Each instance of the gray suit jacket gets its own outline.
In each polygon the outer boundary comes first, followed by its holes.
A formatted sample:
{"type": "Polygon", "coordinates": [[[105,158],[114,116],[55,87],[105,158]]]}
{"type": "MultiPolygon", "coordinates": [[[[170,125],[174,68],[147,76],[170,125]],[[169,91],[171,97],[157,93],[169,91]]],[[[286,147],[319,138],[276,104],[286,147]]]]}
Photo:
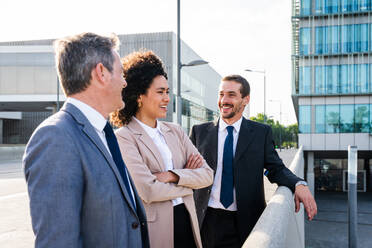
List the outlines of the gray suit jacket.
{"type": "Polygon", "coordinates": [[[62,248],[89,247],[149,247],[146,218],[144,209],[133,183],[132,184],[136,200],[137,209],[132,205],[122,179],[112,158],[93,127],[79,109],[67,102],[61,110],[46,120],[36,129],[27,145],[23,160],[24,171],[27,183],[30,200],[30,206],[33,230],[36,236],[35,247],[62,248]]]}

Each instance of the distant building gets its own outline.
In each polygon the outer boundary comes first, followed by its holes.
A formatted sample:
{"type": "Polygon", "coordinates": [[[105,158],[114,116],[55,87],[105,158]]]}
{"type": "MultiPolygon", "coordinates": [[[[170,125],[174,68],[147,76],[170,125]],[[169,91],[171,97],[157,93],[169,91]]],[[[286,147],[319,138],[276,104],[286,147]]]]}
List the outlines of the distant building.
{"type": "MultiPolygon", "coordinates": [[[[58,83],[54,60],[53,40],[47,40],[0,42],[0,143],[13,144],[26,143],[36,126],[63,105],[65,97],[58,83]]],[[[182,67],[181,92],[183,104],[182,115],[182,125],[186,132],[195,124],[211,120],[217,116],[217,97],[218,87],[221,77],[210,65],[201,65],[192,67],[182,67]]],[[[154,33],[123,35],[118,35],[121,42],[119,53],[122,57],[134,51],[141,49],[153,50],[163,61],[168,75],[168,80],[171,90],[171,97],[166,120],[176,122],[174,94],[176,94],[176,35],[170,31],[161,33],[154,33]]],[[[201,59],[187,44],[182,42],[181,53],[182,64],[201,59]]]]}
{"type": "Polygon", "coordinates": [[[372,191],[372,67],[372,9],[370,0],[292,0],[293,11],[292,16],[293,39],[292,60],[292,96],[299,124],[299,145],[303,145],[305,153],[308,180],[314,183],[315,190],[338,191],[345,190],[347,163],[347,145],[354,145],[358,147],[358,190],[363,191],[372,191]]]}

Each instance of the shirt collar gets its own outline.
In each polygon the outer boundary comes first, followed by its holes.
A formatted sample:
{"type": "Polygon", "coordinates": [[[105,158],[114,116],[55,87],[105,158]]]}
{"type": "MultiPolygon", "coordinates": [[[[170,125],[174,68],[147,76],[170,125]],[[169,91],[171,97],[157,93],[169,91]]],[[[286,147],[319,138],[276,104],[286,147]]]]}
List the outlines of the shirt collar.
{"type": "Polygon", "coordinates": [[[157,120],[156,121],[156,127],[154,128],[151,127],[142,122],[135,117],[133,116],[132,118],[138,122],[150,137],[152,139],[154,139],[157,135],[158,131],[161,135],[162,133],[160,129],[160,126],[157,120]]]}
{"type": "Polygon", "coordinates": [[[97,111],[87,104],[81,101],[71,97],[68,97],[65,101],[72,104],[80,110],[88,120],[93,127],[97,130],[102,132],[107,122],[107,120],[97,111]]]}
{"type": "Polygon", "coordinates": [[[231,125],[229,125],[221,118],[220,117],[219,126],[219,131],[222,131],[226,129],[228,125],[229,126],[233,126],[235,131],[238,133],[239,133],[242,121],[242,117],[243,118],[242,116],[240,119],[235,122],[231,125]]]}

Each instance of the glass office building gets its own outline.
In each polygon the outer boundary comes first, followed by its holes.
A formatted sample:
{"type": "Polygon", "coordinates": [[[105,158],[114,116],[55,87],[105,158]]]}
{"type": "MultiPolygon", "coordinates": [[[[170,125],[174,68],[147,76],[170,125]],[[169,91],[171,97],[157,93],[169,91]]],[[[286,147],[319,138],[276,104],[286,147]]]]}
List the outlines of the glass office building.
{"type": "MultiPolygon", "coordinates": [[[[62,106],[65,99],[62,90],[59,86],[54,61],[53,40],[37,40],[33,41],[0,42],[0,144],[23,144],[27,142],[35,127],[42,121],[62,106]]],[[[218,109],[216,99],[221,76],[209,65],[182,67],[181,79],[182,111],[182,126],[187,133],[194,124],[213,120],[217,115],[218,109]]],[[[171,101],[168,107],[166,121],[176,122],[174,98],[176,91],[177,68],[176,63],[176,35],[170,31],[160,33],[154,33],[118,35],[121,43],[119,52],[121,57],[141,49],[153,50],[162,60],[168,75],[168,83],[171,89],[171,101]]],[[[186,64],[194,60],[201,60],[202,58],[186,44],[182,41],[181,48],[181,63],[186,64]]]]}
{"type": "Polygon", "coordinates": [[[372,0],[292,0],[292,97],[299,125],[299,145],[303,146],[306,158],[307,175],[316,190],[341,191],[345,190],[345,170],[347,170],[347,145],[354,145],[358,147],[358,191],[372,191],[372,0]]]}

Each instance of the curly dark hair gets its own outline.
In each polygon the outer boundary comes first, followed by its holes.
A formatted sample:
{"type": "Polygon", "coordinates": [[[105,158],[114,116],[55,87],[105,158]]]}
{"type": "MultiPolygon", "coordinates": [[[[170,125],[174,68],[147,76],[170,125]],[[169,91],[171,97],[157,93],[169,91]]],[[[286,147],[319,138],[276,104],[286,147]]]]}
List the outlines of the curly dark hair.
{"type": "Polygon", "coordinates": [[[113,124],[118,127],[121,127],[128,124],[139,109],[137,101],[140,95],[146,94],[155,77],[158,76],[163,76],[168,80],[167,74],[164,69],[161,59],[152,51],[137,51],[125,56],[122,60],[124,71],[124,77],[127,83],[127,87],[122,90],[122,97],[125,104],[124,108],[111,114],[110,119],[113,124]]]}

